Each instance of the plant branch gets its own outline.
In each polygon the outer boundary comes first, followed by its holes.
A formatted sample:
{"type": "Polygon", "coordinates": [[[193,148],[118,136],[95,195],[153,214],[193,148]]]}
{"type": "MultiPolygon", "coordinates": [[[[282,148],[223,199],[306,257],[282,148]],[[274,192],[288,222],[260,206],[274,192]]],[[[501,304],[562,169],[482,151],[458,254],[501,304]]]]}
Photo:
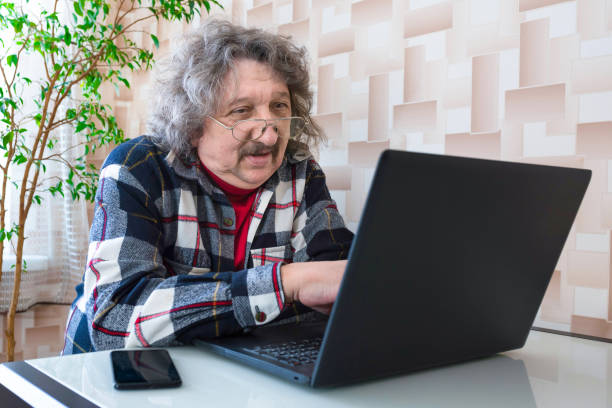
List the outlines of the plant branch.
{"type": "Polygon", "coordinates": [[[45,74],[49,83],[51,80],[51,78],[49,70],[47,64],[46,58],[43,56],[42,55],[42,59],[43,61],[45,74]]]}
{"type": "Polygon", "coordinates": [[[85,142],[80,142],[76,144],[72,145],[66,149],[64,151],[52,154],[48,156],[43,157],[41,160],[45,161],[48,160],[52,160],[55,158],[62,158],[62,160],[66,160],[62,156],[71,150],[72,150],[77,148],[88,144],[92,142],[93,141],[83,141],[85,142]]]}
{"type": "Polygon", "coordinates": [[[18,71],[18,62],[20,58],[21,54],[25,48],[29,39],[29,34],[28,36],[16,54],[17,58],[17,62],[15,64],[15,70],[14,70],[12,79],[11,79],[9,87],[13,85],[15,79],[18,71]]]}
{"type": "MultiPolygon", "coordinates": [[[[50,55],[51,53],[50,59],[51,57],[52,66],[55,67],[55,56],[54,58],[55,53],[51,52],[50,55]]],[[[53,9],[53,13],[56,13],[58,1],[59,0],[55,0],[54,2],[53,9]]],[[[52,25],[51,32],[52,37],[55,37],[55,25],[52,25]]],[[[45,63],[45,68],[47,68],[46,65],[45,63]]]]}
{"type": "MultiPolygon", "coordinates": [[[[119,24],[123,18],[134,10],[134,2],[131,2],[131,5],[129,9],[123,13],[120,17],[115,19],[115,24],[119,24]]],[[[118,8],[118,12],[120,11],[124,3],[124,0],[121,0],[121,2],[118,8]]]]}
{"type": "Polygon", "coordinates": [[[63,119],[48,125],[48,130],[51,131],[52,131],[62,126],[73,122],[76,121],[77,117],[70,119],[63,119]]]}

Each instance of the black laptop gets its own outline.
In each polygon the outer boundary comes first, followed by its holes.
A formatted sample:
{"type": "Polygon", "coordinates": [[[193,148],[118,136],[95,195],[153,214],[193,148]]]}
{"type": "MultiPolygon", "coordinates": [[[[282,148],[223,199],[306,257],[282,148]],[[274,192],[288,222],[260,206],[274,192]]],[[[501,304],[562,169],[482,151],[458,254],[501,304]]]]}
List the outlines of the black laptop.
{"type": "Polygon", "coordinates": [[[340,385],[390,376],[482,357],[523,347],[591,177],[589,170],[387,150],[381,155],[351,250],[347,267],[337,299],[328,320],[254,329],[250,334],[196,342],[201,346],[284,378],[315,387],[340,385]]]}

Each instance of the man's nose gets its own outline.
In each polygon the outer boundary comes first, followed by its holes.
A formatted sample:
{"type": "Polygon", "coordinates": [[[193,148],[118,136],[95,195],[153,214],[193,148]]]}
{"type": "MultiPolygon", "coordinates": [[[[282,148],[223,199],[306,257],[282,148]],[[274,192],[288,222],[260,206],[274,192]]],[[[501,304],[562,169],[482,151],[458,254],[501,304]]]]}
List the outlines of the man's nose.
{"type": "Polygon", "coordinates": [[[266,122],[265,127],[262,128],[262,132],[260,137],[259,137],[258,141],[264,144],[269,146],[274,145],[277,141],[279,136],[278,131],[278,125],[273,122],[266,122]]]}

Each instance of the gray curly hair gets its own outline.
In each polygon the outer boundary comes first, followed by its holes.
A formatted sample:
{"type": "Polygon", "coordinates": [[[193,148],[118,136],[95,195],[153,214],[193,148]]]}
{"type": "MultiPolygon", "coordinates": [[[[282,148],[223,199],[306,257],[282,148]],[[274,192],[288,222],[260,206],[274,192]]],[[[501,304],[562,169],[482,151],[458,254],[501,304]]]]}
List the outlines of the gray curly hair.
{"type": "Polygon", "coordinates": [[[156,74],[152,97],[153,102],[150,116],[147,123],[149,131],[155,141],[181,156],[187,156],[194,148],[194,142],[200,138],[204,129],[204,118],[215,113],[219,107],[221,91],[226,74],[234,68],[235,61],[242,59],[250,59],[269,65],[275,73],[286,82],[291,98],[292,115],[304,117],[306,121],[306,128],[297,140],[315,147],[325,139],[323,132],[312,120],[310,116],[313,96],[309,88],[310,83],[307,50],[292,43],[288,37],[272,34],[260,29],[248,29],[220,19],[209,19],[195,31],[188,33],[180,45],[170,57],[160,62],[156,74]]]}

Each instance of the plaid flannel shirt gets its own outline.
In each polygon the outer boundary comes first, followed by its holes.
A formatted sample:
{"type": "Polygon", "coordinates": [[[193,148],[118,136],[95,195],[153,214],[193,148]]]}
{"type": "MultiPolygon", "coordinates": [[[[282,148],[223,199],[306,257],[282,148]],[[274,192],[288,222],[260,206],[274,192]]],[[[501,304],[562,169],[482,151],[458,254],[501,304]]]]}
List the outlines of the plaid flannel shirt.
{"type": "Polygon", "coordinates": [[[281,167],[257,191],[252,220],[249,225],[244,270],[233,271],[235,213],[227,197],[206,175],[195,152],[188,158],[180,158],[154,144],[148,136],[142,136],[114,148],[102,167],[91,232],[86,270],[68,317],[63,354],[127,347],[165,346],[189,343],[193,338],[221,336],[272,322],[299,320],[301,314],[311,310],[301,305],[285,305],[280,272],[281,263],[346,259],[353,235],[346,228],[325,184],[325,175],[304,146],[290,141],[281,167]]]}

